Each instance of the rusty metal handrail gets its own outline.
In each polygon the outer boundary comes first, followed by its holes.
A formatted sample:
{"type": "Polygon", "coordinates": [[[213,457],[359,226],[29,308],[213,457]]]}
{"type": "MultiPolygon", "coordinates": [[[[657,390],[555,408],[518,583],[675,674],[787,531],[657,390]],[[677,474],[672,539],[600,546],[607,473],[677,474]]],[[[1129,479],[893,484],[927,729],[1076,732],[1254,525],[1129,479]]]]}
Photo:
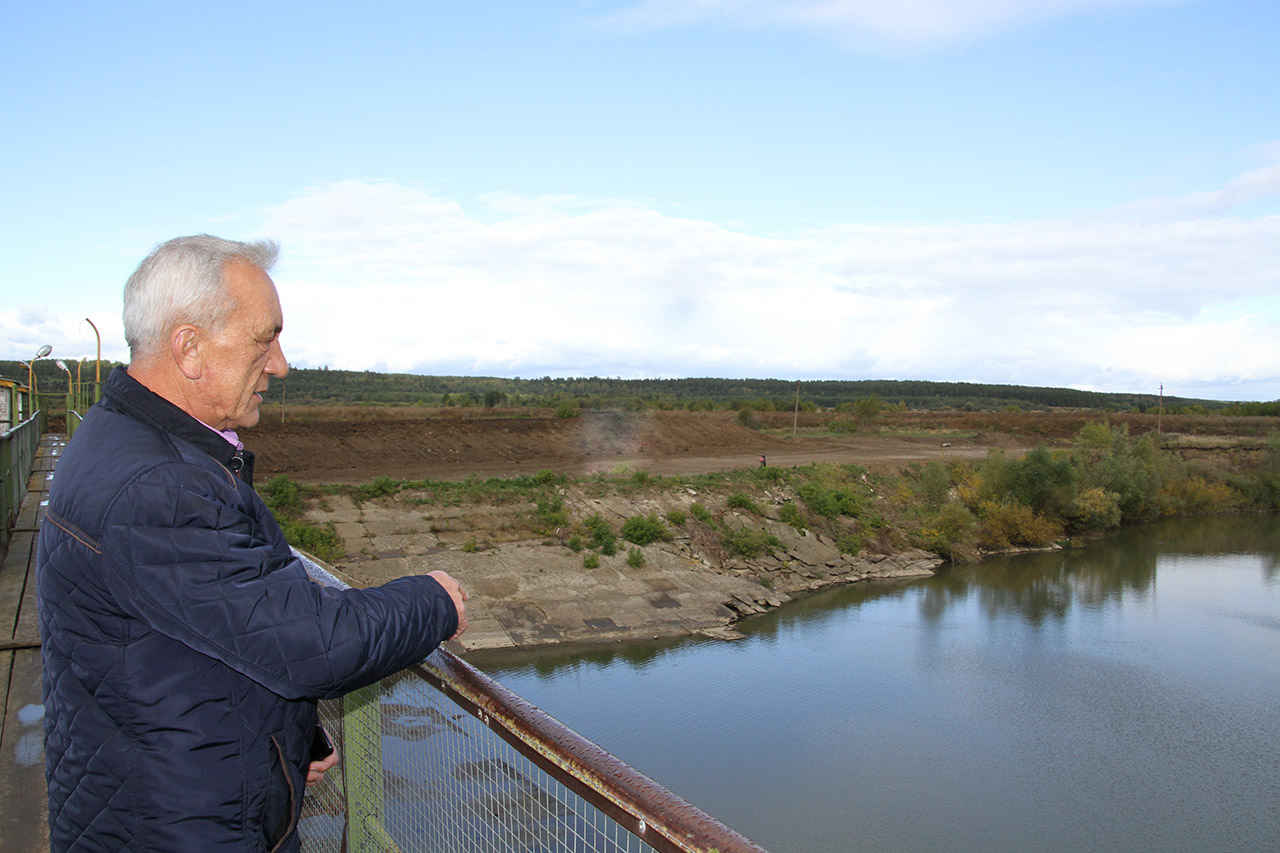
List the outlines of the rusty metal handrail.
{"type": "Polygon", "coordinates": [[[678,796],[446,650],[440,649],[424,664],[410,668],[544,770],[650,846],[663,853],[765,853],[764,849],[678,796]]]}

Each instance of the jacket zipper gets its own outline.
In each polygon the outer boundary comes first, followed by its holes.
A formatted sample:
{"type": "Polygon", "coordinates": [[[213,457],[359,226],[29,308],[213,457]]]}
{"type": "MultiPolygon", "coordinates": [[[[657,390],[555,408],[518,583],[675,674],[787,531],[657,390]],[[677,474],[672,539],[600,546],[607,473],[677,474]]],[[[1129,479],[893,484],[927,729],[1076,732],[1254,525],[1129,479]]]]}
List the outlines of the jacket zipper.
{"type": "Polygon", "coordinates": [[[284,776],[289,792],[289,808],[290,820],[286,830],[271,849],[271,853],[275,853],[293,832],[297,821],[296,806],[296,794],[293,781],[288,771],[288,766],[282,749],[276,737],[272,735],[270,739],[279,756],[281,771],[284,776]]]}

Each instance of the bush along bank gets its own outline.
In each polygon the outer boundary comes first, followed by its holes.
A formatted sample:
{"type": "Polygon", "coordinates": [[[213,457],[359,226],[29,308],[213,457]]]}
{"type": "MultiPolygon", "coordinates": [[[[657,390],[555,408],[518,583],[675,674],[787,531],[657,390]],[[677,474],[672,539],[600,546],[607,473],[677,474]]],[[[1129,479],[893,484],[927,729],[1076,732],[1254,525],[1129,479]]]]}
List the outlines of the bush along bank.
{"type": "Polygon", "coordinates": [[[1159,446],[1157,435],[1130,436],[1125,428],[1098,421],[1082,428],[1068,449],[1052,450],[1040,446],[1018,460],[994,451],[980,464],[931,464],[909,468],[898,480],[891,500],[903,531],[919,546],[954,560],[973,560],[984,552],[1050,545],[1071,536],[1101,532],[1124,525],[1180,516],[1201,516],[1228,512],[1280,510],[1280,433],[1272,433],[1263,449],[1242,465],[1220,461],[1188,460],[1159,446]]]}

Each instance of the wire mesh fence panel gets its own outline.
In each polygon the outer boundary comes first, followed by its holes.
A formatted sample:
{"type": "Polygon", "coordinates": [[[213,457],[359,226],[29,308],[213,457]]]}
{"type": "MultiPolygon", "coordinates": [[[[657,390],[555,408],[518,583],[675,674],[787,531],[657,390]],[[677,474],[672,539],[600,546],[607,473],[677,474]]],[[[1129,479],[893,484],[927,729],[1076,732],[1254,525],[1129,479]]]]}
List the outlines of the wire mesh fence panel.
{"type": "MultiPolygon", "coordinates": [[[[307,791],[298,831],[307,853],[386,851],[405,853],[670,853],[717,850],[723,853],[765,853],[763,849],[681,799],[449,653],[439,649],[425,662],[337,700],[320,702],[320,720],[339,748],[339,764],[307,791]]],[[[298,555],[311,577],[323,585],[346,588],[340,580],[305,555],[298,555]]]]}
{"type": "MultiPolygon", "coordinates": [[[[491,853],[495,851],[527,851],[531,853],[642,853],[653,849],[517,751],[482,722],[410,670],[383,681],[376,689],[377,727],[356,736],[377,739],[377,744],[351,742],[336,736],[345,772],[331,771],[320,784],[309,787],[299,828],[304,850],[342,852],[344,827],[352,837],[345,849],[358,850],[363,846],[353,840],[360,833],[386,835],[372,840],[368,849],[398,849],[407,853],[491,853]],[[358,788],[381,798],[378,806],[352,804],[362,814],[346,814],[347,793],[358,788]],[[380,766],[354,759],[372,749],[380,749],[380,766]]],[[[321,708],[322,723],[330,732],[341,732],[341,702],[324,702],[321,708]]]]}

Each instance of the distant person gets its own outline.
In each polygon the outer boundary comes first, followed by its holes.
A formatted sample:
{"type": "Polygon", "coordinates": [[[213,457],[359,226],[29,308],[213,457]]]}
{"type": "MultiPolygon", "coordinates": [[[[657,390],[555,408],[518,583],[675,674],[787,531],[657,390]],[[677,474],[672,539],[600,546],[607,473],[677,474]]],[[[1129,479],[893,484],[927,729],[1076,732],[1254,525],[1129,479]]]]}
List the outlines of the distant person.
{"type": "Polygon", "coordinates": [[[277,254],[274,243],[235,243],[204,235],[174,239],[156,248],[130,277],[124,291],[124,329],[132,354],[128,368],[116,368],[61,459],[38,545],[38,599],[43,649],[49,820],[52,851],[296,851],[304,783],[318,780],[338,759],[311,760],[313,745],[326,741],[317,725],[316,698],[340,696],[415,663],[466,627],[465,592],[444,572],[395,580],[379,588],[338,591],[312,583],[252,485],[253,459],[233,430],[255,425],[270,376],[284,378],[288,368],[278,340],[284,320],[269,270],[277,254]]]}
{"type": "Polygon", "coordinates": [[[767,464],[766,457],[763,453],[760,457],[760,467],[765,468],[767,464]]]}

